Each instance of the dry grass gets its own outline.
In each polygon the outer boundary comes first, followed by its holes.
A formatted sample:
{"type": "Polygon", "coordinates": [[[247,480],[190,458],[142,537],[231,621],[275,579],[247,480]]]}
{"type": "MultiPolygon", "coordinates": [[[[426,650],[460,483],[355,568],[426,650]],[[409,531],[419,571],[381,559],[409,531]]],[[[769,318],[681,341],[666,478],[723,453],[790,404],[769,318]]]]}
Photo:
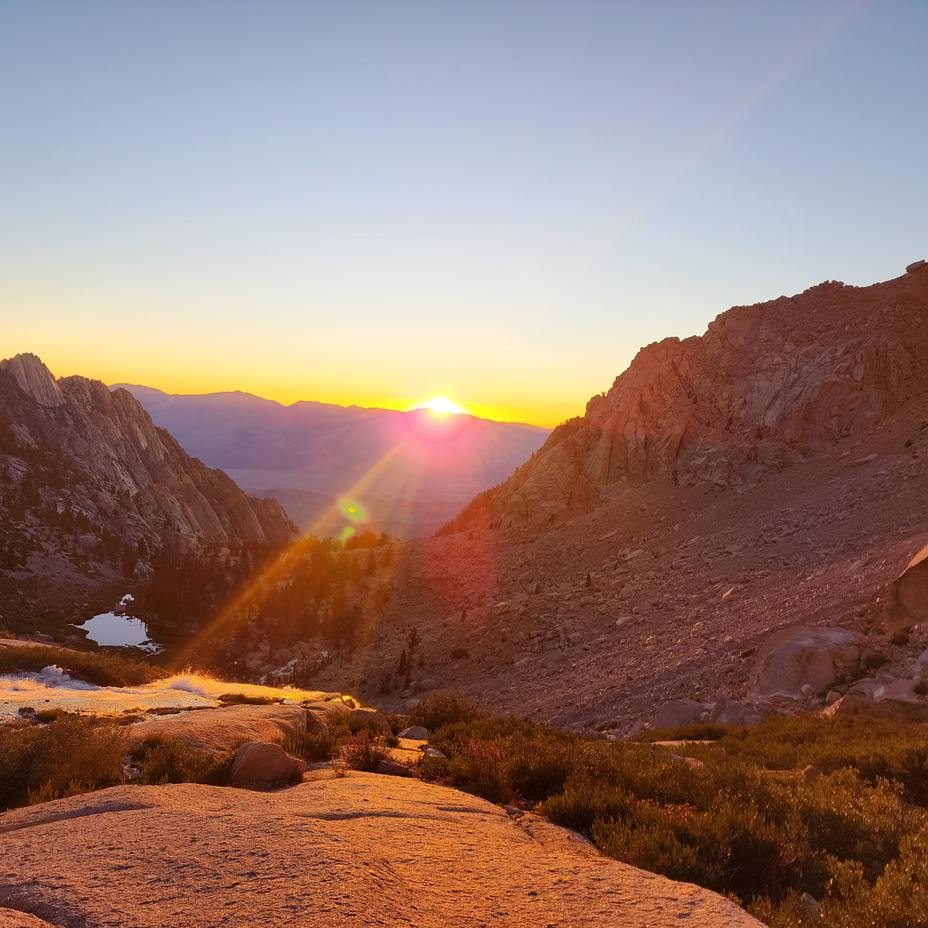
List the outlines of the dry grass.
{"type": "Polygon", "coordinates": [[[79,651],[51,645],[0,646],[0,674],[23,672],[38,672],[48,665],[57,665],[76,678],[92,684],[104,686],[133,686],[152,682],[167,675],[164,670],[117,655],[103,652],[79,651]]]}
{"type": "Polygon", "coordinates": [[[376,771],[381,761],[389,757],[389,749],[383,739],[372,735],[365,729],[347,738],[341,748],[341,753],[347,767],[361,771],[372,772],[376,771]]]}

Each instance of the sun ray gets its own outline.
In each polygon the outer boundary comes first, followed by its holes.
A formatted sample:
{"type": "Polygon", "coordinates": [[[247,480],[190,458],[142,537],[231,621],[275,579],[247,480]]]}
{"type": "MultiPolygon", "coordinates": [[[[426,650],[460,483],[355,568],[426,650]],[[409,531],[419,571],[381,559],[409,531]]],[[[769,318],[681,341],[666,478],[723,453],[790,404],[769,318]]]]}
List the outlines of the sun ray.
{"type": "Polygon", "coordinates": [[[173,662],[176,667],[185,667],[204,643],[210,639],[240,611],[264,586],[282,580],[290,566],[292,558],[309,542],[315,537],[315,533],[345,505],[345,501],[358,498],[376,477],[401,451],[405,443],[400,441],[389,450],[344,494],[322,513],[307,531],[272,558],[270,562],[253,578],[194,636],[173,662]]]}

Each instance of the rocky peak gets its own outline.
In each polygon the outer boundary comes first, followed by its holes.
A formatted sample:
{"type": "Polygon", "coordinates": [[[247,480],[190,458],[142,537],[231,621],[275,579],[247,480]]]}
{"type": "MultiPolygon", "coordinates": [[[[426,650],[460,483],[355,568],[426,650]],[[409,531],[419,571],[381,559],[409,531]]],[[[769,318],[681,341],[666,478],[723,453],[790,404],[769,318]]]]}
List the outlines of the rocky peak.
{"type": "Polygon", "coordinates": [[[905,276],[861,289],[830,280],[793,296],[751,306],[734,307],[716,318],[701,337],[667,339],[643,348],[606,393],[591,399],[583,416],[558,427],[535,457],[471,511],[488,511],[495,524],[546,524],[562,514],[595,505],[614,484],[664,480],[683,485],[708,484],[739,488],[755,484],[764,473],[808,458],[851,434],[867,434],[928,399],[928,274],[911,268],[905,276]]]}
{"type": "Polygon", "coordinates": [[[28,572],[43,570],[57,557],[72,574],[93,573],[80,551],[108,552],[111,562],[115,550],[130,560],[141,552],[197,550],[210,545],[282,543],[291,538],[296,530],[276,501],[249,498],[223,471],[212,469],[189,455],[167,431],[157,428],[136,399],[125,390],[110,391],[103,383],[75,375],[56,380],[35,355],[20,355],[0,364],[0,542],[7,561],[28,572]]]}
{"type": "Polygon", "coordinates": [[[23,353],[6,360],[0,360],[0,370],[4,370],[12,376],[21,390],[44,407],[55,407],[60,405],[62,401],[58,387],[54,377],[42,361],[35,354],[23,353]]]}

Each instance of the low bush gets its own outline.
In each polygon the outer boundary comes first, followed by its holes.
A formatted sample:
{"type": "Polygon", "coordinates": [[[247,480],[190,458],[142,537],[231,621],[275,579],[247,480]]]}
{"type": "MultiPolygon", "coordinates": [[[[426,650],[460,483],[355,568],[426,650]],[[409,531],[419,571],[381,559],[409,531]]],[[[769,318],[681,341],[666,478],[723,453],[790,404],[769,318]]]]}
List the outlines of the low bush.
{"type": "MultiPolygon", "coordinates": [[[[373,738],[381,738],[391,747],[396,747],[399,742],[391,727],[390,734],[384,736],[383,723],[383,716],[374,712],[361,712],[343,715],[336,722],[336,729],[342,729],[346,727],[349,734],[357,734],[361,732],[366,732],[373,738]]],[[[333,717],[329,715],[330,723],[333,717]]]]}
{"type": "Polygon", "coordinates": [[[410,726],[410,721],[408,716],[395,713],[384,713],[393,734],[398,736],[401,731],[410,726]]]}
{"type": "Polygon", "coordinates": [[[50,645],[0,646],[0,674],[23,672],[38,672],[48,665],[57,665],[74,677],[89,683],[105,686],[134,686],[151,682],[168,674],[164,670],[114,654],[102,652],[80,651],[50,645]]]}
{"type": "MultiPolygon", "coordinates": [[[[422,775],[463,788],[498,803],[520,803],[589,837],[604,853],[634,865],[730,895],[774,928],[806,926],[928,928],[928,862],[928,813],[923,808],[927,727],[861,719],[779,718],[751,728],[712,728],[712,744],[686,743],[667,749],[641,740],[615,743],[586,739],[520,720],[480,717],[439,727],[433,739],[448,759],[423,766],[422,775]],[[813,762],[822,775],[804,777],[801,770],[813,762]]],[[[683,740],[705,740],[706,728],[702,726],[674,731],[683,740]]]]}
{"type": "Polygon", "coordinates": [[[485,714],[475,703],[464,698],[441,692],[437,692],[419,702],[411,712],[409,718],[411,724],[423,726],[431,732],[453,723],[475,721],[485,714]]]}
{"type": "MultiPolygon", "coordinates": [[[[868,784],[875,785],[881,778],[900,784],[906,802],[928,808],[928,742],[925,725],[877,719],[842,717],[831,719],[814,716],[789,716],[771,718],[755,726],[726,728],[712,745],[686,745],[676,750],[701,758],[723,755],[769,770],[797,770],[811,765],[827,773],[847,767],[856,769],[868,784]]],[[[675,730],[683,737],[692,738],[699,727],[675,730]]]]}
{"type": "Polygon", "coordinates": [[[214,785],[228,785],[234,752],[218,756],[175,739],[152,737],[133,747],[133,757],[142,774],[138,782],[147,784],[186,783],[204,783],[214,785]]]}
{"type": "Polygon", "coordinates": [[[382,738],[372,736],[367,730],[363,730],[347,738],[341,748],[342,757],[349,768],[361,771],[375,772],[380,762],[389,756],[388,747],[382,738]]]}
{"type": "Polygon", "coordinates": [[[123,780],[121,764],[127,750],[123,730],[111,723],[71,716],[60,718],[46,725],[14,726],[0,726],[0,809],[54,799],[115,785],[123,780]]]}
{"type": "Polygon", "coordinates": [[[308,732],[287,736],[283,743],[283,748],[289,753],[311,763],[327,760],[335,754],[338,746],[336,734],[330,727],[313,732],[308,732]]]}

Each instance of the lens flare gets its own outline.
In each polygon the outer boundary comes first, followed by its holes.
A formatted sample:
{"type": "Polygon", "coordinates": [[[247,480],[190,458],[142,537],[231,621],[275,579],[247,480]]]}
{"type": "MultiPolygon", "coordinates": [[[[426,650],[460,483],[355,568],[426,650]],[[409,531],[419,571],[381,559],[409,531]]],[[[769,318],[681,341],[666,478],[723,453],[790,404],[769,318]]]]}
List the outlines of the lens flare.
{"type": "Polygon", "coordinates": [[[352,523],[361,523],[369,521],[369,517],[366,508],[360,501],[344,497],[338,500],[338,506],[342,515],[352,523]]]}

